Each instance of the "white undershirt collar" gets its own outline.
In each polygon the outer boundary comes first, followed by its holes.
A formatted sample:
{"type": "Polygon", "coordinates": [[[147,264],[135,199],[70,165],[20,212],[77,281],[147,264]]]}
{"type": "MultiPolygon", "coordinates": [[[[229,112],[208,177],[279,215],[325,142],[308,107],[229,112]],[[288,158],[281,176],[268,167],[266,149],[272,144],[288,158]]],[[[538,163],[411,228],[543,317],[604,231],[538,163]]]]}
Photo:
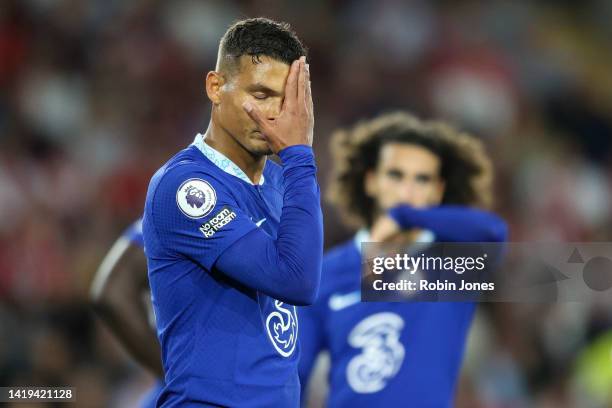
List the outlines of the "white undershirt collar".
{"type": "MultiPolygon", "coordinates": [[[[369,230],[363,228],[359,229],[355,235],[353,240],[359,252],[361,253],[361,244],[365,242],[370,242],[370,235],[369,230]]],[[[435,240],[435,236],[433,232],[429,230],[422,230],[414,242],[417,243],[433,243],[435,240]]]]}
{"type": "MultiPolygon", "coordinates": [[[[206,157],[219,168],[225,172],[246,182],[252,185],[255,185],[248,177],[241,168],[240,168],[232,161],[223,154],[205,143],[205,136],[199,133],[195,137],[194,141],[192,145],[199,149],[204,155],[206,157]]],[[[264,181],[264,175],[262,174],[258,185],[263,185],[264,181]]]]}

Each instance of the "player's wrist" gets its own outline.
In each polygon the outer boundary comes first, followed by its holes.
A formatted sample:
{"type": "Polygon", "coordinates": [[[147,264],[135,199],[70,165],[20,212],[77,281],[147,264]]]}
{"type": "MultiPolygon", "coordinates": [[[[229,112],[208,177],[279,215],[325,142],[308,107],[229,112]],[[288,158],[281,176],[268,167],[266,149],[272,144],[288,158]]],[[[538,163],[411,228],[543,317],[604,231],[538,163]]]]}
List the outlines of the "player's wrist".
{"type": "Polygon", "coordinates": [[[292,145],[279,152],[279,156],[282,161],[282,170],[285,186],[287,188],[301,186],[309,186],[311,189],[313,181],[316,185],[316,176],[317,168],[312,147],[305,145],[292,145]]]}
{"type": "Polygon", "coordinates": [[[289,164],[296,161],[300,162],[305,160],[314,162],[314,152],[311,146],[304,144],[297,144],[284,147],[277,153],[281,160],[284,165],[289,164]]]}
{"type": "Polygon", "coordinates": [[[405,204],[397,205],[398,206],[393,207],[387,211],[387,215],[394,221],[403,229],[407,229],[411,227],[413,222],[412,217],[417,210],[410,206],[405,204]]]}

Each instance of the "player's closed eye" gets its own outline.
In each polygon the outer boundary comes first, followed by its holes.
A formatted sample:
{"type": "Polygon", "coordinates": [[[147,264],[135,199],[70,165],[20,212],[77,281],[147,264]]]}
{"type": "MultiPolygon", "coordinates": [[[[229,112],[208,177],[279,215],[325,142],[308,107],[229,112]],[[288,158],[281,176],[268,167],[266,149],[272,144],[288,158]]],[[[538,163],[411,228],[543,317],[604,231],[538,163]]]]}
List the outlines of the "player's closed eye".
{"type": "Polygon", "coordinates": [[[252,94],[254,98],[260,100],[264,100],[268,98],[268,95],[265,93],[261,92],[257,92],[252,94]]]}

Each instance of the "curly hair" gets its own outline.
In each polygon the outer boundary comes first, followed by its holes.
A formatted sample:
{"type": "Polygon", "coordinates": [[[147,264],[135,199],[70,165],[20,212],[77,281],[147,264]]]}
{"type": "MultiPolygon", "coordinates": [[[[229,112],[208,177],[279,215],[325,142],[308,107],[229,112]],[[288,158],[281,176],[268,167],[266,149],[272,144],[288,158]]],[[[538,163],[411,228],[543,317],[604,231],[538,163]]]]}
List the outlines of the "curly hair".
{"type": "Polygon", "coordinates": [[[381,148],[388,143],[404,143],[417,145],[426,148],[441,159],[441,176],[445,183],[445,190],[442,200],[442,204],[454,204],[485,208],[489,208],[492,203],[492,166],[481,142],[468,134],[460,132],[447,124],[436,121],[423,121],[405,112],[395,112],[357,123],[353,128],[337,130],[332,136],[331,150],[334,161],[334,169],[327,196],[328,200],[338,208],[345,221],[352,225],[359,227],[372,225],[376,209],[376,201],[366,194],[364,183],[366,173],[377,168],[381,148]]]}
{"type": "Polygon", "coordinates": [[[289,65],[301,56],[306,56],[307,50],[288,23],[278,22],[265,18],[254,18],[234,22],[220,40],[218,62],[220,67],[234,69],[238,66],[238,59],[245,54],[251,56],[253,63],[259,63],[260,56],[266,56],[283,62],[289,65]]]}

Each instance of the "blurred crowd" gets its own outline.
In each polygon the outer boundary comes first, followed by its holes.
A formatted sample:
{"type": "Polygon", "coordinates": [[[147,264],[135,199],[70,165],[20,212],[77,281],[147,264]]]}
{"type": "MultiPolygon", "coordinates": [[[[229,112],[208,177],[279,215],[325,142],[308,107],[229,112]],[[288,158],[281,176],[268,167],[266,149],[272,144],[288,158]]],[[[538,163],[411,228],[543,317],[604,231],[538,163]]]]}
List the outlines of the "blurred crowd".
{"type": "MultiPolygon", "coordinates": [[[[204,74],[214,68],[218,41],[230,22],[247,17],[264,16],[289,22],[309,48],[316,118],[315,145],[323,189],[333,166],[328,151],[329,136],[334,129],[389,110],[406,109],[420,116],[447,120],[483,139],[496,165],[495,208],[510,224],[511,241],[612,241],[612,3],[606,0],[562,1],[418,1],[382,0],[289,2],[277,0],[248,1],[154,0],[3,0],[0,4],[0,385],[69,385],[77,387],[78,407],[134,406],[151,379],[127,358],[107,331],[93,317],[88,306],[88,287],[102,257],[123,229],[141,214],[148,181],[155,169],[207,127],[210,107],[204,91],[204,74]]],[[[578,303],[483,305],[475,323],[457,399],[457,407],[612,407],[612,306],[603,300],[578,303]]],[[[352,231],[341,225],[337,212],[324,204],[326,248],[348,238],[352,231]]]]}

